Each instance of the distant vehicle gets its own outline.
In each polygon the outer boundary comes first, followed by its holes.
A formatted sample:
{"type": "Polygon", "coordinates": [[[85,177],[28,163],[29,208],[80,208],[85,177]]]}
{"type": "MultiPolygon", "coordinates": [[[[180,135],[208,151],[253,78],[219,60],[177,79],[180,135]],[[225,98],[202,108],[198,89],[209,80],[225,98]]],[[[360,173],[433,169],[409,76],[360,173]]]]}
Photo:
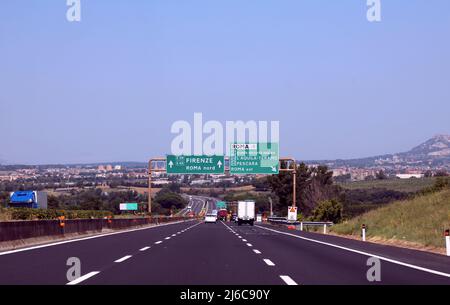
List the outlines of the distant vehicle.
{"type": "Polygon", "coordinates": [[[213,210],[212,210],[211,214],[213,214],[217,216],[218,212],[219,211],[215,209],[213,210]]]}
{"type": "Polygon", "coordinates": [[[255,217],[255,202],[250,200],[246,200],[248,201],[239,201],[238,204],[238,208],[237,221],[239,226],[244,223],[248,223],[252,226],[254,225],[255,217]]]}
{"type": "Polygon", "coordinates": [[[236,223],[237,219],[237,214],[232,214],[231,219],[231,221],[235,221],[236,223]]]}
{"type": "Polygon", "coordinates": [[[205,223],[216,223],[217,221],[217,214],[206,214],[205,219],[205,223]]]}
{"type": "Polygon", "coordinates": [[[219,209],[218,215],[217,213],[218,219],[219,219],[223,221],[227,221],[226,220],[228,213],[229,212],[225,209],[221,209],[220,211],[219,209]]]}
{"type": "Polygon", "coordinates": [[[10,202],[9,206],[15,208],[28,208],[43,209],[47,209],[47,193],[39,191],[18,191],[10,193],[10,202]]]}

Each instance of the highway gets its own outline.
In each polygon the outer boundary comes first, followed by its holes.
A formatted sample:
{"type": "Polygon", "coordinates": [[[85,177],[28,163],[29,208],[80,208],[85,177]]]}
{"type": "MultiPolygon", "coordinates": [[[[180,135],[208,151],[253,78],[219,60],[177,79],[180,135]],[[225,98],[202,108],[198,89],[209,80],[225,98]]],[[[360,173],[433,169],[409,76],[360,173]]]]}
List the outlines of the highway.
{"type": "Polygon", "coordinates": [[[304,285],[327,284],[361,284],[365,285],[382,284],[450,284],[450,258],[440,255],[345,239],[333,236],[289,230],[264,224],[252,226],[238,226],[234,223],[226,222],[207,224],[201,221],[193,220],[183,222],[92,237],[50,245],[0,253],[0,284],[60,284],[95,285],[99,284],[204,285],[220,284],[229,285],[304,285]],[[366,275],[369,268],[367,261],[370,256],[379,257],[381,264],[381,282],[369,282],[366,275]],[[71,282],[67,280],[66,273],[69,268],[66,264],[69,257],[78,257],[81,262],[81,278],[71,282]]]}
{"type": "Polygon", "coordinates": [[[188,216],[191,211],[195,214],[193,215],[199,215],[203,208],[205,208],[206,212],[210,212],[215,209],[216,209],[216,205],[217,199],[201,196],[192,196],[184,195],[184,196],[188,201],[188,205],[178,213],[182,216],[188,216]]]}

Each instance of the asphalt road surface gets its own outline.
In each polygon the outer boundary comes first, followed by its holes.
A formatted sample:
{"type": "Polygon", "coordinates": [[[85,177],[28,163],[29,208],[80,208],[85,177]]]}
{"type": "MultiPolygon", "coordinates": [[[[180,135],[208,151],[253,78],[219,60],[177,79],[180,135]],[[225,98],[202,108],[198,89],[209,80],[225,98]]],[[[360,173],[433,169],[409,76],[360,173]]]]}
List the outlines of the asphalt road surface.
{"type": "Polygon", "coordinates": [[[236,285],[246,284],[257,285],[364,284],[450,284],[450,258],[435,254],[367,243],[330,236],[289,230],[268,225],[238,226],[234,223],[220,222],[209,224],[197,221],[189,221],[118,233],[45,246],[0,253],[0,284],[69,284],[66,274],[70,267],[66,263],[69,257],[80,258],[82,277],[70,283],[79,285],[110,284],[144,284],[159,285],[166,284],[195,285],[215,284],[236,285]],[[368,281],[367,272],[374,265],[368,265],[368,261],[372,256],[379,260],[380,281],[368,281]]]}
{"type": "Polygon", "coordinates": [[[216,207],[217,199],[207,197],[197,196],[183,196],[189,201],[187,206],[188,207],[186,207],[180,211],[180,215],[183,216],[188,216],[190,212],[192,212],[196,215],[197,215],[201,212],[204,207],[206,207],[207,214],[209,212],[217,208],[216,207]]]}

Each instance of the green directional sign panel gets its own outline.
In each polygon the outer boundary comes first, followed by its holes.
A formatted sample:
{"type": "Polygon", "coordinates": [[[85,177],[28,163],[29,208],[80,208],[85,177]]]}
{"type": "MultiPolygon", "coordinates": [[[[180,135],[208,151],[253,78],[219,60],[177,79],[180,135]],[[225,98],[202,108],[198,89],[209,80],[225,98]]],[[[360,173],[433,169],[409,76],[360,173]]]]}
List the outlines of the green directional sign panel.
{"type": "Polygon", "coordinates": [[[249,143],[243,144],[235,143],[231,144],[230,167],[230,174],[279,174],[279,147],[278,143],[249,143]]]}
{"type": "Polygon", "coordinates": [[[200,155],[182,156],[168,155],[166,161],[166,170],[168,174],[223,174],[225,165],[224,156],[212,156],[200,155]]]}
{"type": "Polygon", "coordinates": [[[120,210],[123,211],[137,211],[138,209],[138,204],[136,203],[121,203],[120,206],[120,210]]]}

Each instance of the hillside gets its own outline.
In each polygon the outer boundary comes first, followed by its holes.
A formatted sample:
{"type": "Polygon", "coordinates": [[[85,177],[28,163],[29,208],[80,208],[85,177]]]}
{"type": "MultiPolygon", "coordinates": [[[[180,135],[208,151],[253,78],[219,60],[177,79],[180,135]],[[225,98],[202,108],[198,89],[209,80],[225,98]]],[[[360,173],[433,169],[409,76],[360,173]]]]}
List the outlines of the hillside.
{"type": "Polygon", "coordinates": [[[326,164],[331,167],[347,167],[345,166],[356,167],[391,166],[411,165],[416,166],[424,166],[434,168],[441,167],[450,168],[450,135],[437,135],[408,151],[392,154],[388,154],[370,157],[344,160],[340,159],[334,160],[310,160],[305,163],[314,164],[318,163],[322,164],[326,164]]]}
{"type": "Polygon", "coordinates": [[[395,202],[391,204],[375,210],[366,213],[345,222],[332,227],[331,231],[338,234],[351,235],[359,238],[361,231],[361,225],[366,223],[367,229],[367,239],[387,241],[399,244],[406,242],[426,247],[437,248],[441,248],[445,247],[443,235],[444,230],[450,228],[450,188],[446,190],[427,195],[419,196],[413,199],[395,202]]]}
{"type": "Polygon", "coordinates": [[[402,192],[413,193],[424,189],[433,186],[436,179],[433,177],[428,178],[412,179],[384,179],[380,180],[360,181],[354,181],[342,183],[337,183],[345,189],[353,190],[358,189],[384,189],[402,192]]]}

